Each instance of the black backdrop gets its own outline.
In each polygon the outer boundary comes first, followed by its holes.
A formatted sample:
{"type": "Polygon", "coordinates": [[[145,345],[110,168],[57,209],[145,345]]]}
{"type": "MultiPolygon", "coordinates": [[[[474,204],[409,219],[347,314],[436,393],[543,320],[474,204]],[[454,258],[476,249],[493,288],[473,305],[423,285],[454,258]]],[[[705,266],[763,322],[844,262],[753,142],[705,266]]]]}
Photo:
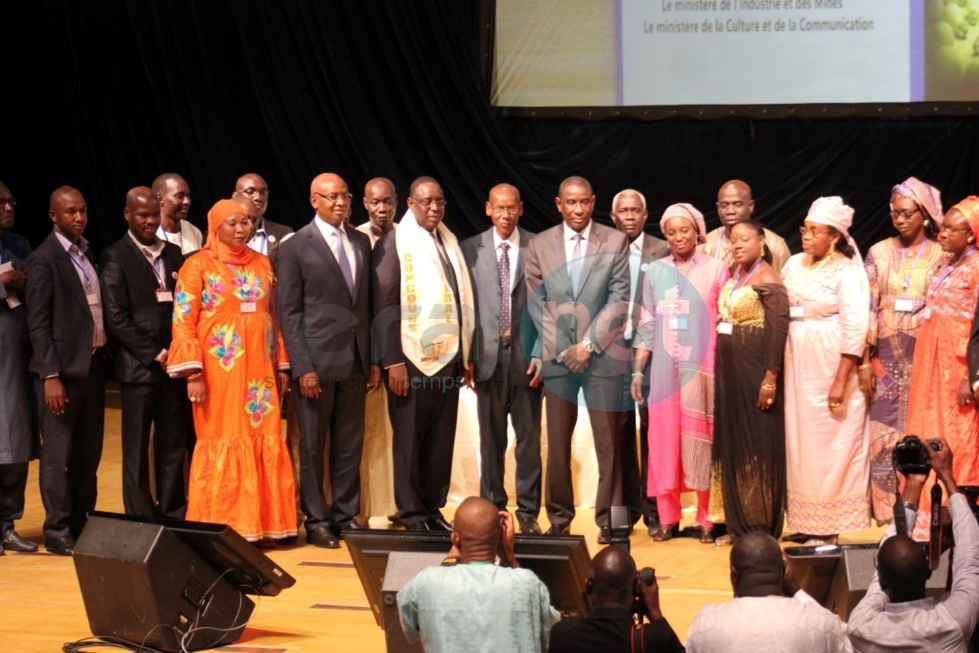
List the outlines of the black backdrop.
{"type": "MultiPolygon", "coordinates": [[[[313,216],[307,200],[309,180],[322,171],[342,174],[357,198],[366,179],[380,174],[394,179],[403,201],[412,178],[426,173],[441,180],[450,204],[445,222],[462,237],[488,226],[482,207],[488,188],[504,180],[515,184],[525,193],[525,225],[536,232],[558,221],[553,199],[559,180],[574,173],[591,179],[599,201],[598,218],[606,219],[612,194],[629,185],[647,194],[652,232],[665,205],[688,200],[706,212],[711,227],[718,222],[712,207],[718,185],[738,176],[753,185],[759,217],[798,246],[797,228],[813,198],[839,194],[857,210],[853,235],[865,247],[892,231],[885,211],[890,187],[912,174],[941,188],[946,206],[979,189],[979,117],[960,117],[669,120],[646,122],[630,119],[581,120],[504,117],[488,103],[478,44],[485,35],[481,4],[475,0],[34,0],[5,4],[2,17],[4,51],[0,175],[18,197],[17,228],[36,244],[48,231],[47,196],[63,183],[81,188],[91,209],[88,236],[98,248],[121,236],[124,192],[168,170],[186,176],[193,192],[192,221],[202,227],[208,206],[231,193],[235,179],[247,170],[261,173],[271,185],[269,218],[299,227],[313,216]]],[[[366,218],[358,201],[354,221],[366,218]]]]}

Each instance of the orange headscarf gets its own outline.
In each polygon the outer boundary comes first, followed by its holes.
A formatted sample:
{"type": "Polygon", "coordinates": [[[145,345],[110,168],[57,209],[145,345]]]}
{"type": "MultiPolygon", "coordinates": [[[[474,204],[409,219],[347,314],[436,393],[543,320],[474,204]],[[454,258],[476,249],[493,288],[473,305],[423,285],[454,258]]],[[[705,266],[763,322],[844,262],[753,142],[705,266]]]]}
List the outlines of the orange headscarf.
{"type": "Polygon", "coordinates": [[[245,211],[239,203],[233,200],[224,199],[217,202],[208,213],[208,236],[202,251],[222,262],[234,265],[248,265],[253,259],[256,253],[246,246],[235,248],[220,242],[217,235],[217,230],[227,217],[236,213],[245,215],[245,211]]]}
{"type": "Polygon", "coordinates": [[[966,218],[970,227],[979,240],[979,196],[972,195],[964,199],[951,208],[957,210],[966,218]]]}

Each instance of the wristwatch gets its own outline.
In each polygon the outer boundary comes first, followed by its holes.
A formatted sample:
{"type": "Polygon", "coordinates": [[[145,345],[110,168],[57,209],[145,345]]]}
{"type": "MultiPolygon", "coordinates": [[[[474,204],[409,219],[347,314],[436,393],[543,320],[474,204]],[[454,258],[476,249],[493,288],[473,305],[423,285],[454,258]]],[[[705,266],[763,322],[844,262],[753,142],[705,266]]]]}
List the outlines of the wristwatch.
{"type": "Polygon", "coordinates": [[[589,353],[596,353],[598,350],[596,346],[586,337],[581,340],[582,347],[589,353]]]}

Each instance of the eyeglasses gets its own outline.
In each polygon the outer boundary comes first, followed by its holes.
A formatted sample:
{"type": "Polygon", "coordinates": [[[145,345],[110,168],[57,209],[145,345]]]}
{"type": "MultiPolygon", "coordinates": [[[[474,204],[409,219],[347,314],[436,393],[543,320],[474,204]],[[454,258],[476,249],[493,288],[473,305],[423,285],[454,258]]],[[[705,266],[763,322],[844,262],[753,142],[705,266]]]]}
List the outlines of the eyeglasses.
{"type": "Polygon", "coordinates": [[[11,197],[0,197],[0,207],[9,205],[12,208],[16,206],[17,202],[15,198],[11,197]]]}
{"type": "Polygon", "coordinates": [[[828,235],[830,231],[824,231],[814,227],[799,226],[800,233],[804,236],[808,234],[813,237],[817,237],[821,235],[828,235]]]}
{"type": "Polygon", "coordinates": [[[504,215],[510,216],[519,214],[520,207],[515,206],[511,207],[495,207],[493,210],[493,214],[497,217],[501,217],[504,215]]]}
{"type": "Polygon", "coordinates": [[[332,193],[328,195],[325,195],[315,191],[313,191],[313,194],[318,196],[328,201],[328,202],[335,203],[341,200],[349,201],[352,199],[352,195],[349,193],[332,193]]]}
{"type": "Polygon", "coordinates": [[[940,232],[947,232],[951,234],[958,233],[963,233],[972,231],[971,227],[961,228],[954,228],[948,225],[943,225],[940,230],[940,232]]]}
{"type": "Polygon", "coordinates": [[[412,198],[413,202],[417,204],[423,208],[427,210],[434,205],[438,209],[443,209],[447,206],[447,202],[443,199],[438,200],[429,198],[424,199],[420,199],[412,198]]]}
{"type": "Polygon", "coordinates": [[[917,213],[919,212],[920,208],[916,208],[912,210],[896,211],[890,211],[890,215],[893,220],[901,219],[908,220],[917,213]]]}

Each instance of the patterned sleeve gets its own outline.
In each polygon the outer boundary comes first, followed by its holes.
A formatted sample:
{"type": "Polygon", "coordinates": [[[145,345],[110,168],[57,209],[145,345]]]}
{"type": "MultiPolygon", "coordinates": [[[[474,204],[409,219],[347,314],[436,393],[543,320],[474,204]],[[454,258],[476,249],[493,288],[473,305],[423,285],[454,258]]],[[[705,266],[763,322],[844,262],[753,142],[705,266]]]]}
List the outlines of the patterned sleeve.
{"type": "Polygon", "coordinates": [[[864,263],[865,270],[868,278],[870,296],[869,321],[867,341],[871,346],[876,347],[878,336],[878,312],[880,300],[879,277],[878,269],[874,254],[874,248],[871,248],[866,257],[864,263]]]}
{"type": "Polygon", "coordinates": [[[841,266],[838,281],[839,318],[841,334],[840,353],[844,355],[862,356],[866,347],[869,321],[870,294],[869,283],[865,270],[853,261],[841,266]]]}
{"type": "Polygon", "coordinates": [[[167,360],[167,372],[172,377],[177,377],[203,369],[203,349],[197,334],[198,320],[201,308],[202,274],[199,266],[200,254],[189,258],[180,269],[175,289],[172,325],[172,341],[167,360]]]}
{"type": "MultiPolygon", "coordinates": [[[[971,312],[975,313],[975,308],[979,303],[979,265],[970,267],[971,279],[969,280],[970,286],[972,305],[973,308],[971,312]]],[[[968,366],[968,349],[971,338],[961,338],[956,349],[956,355],[960,361],[968,366]]],[[[967,372],[971,384],[972,375],[967,372]]]]}

